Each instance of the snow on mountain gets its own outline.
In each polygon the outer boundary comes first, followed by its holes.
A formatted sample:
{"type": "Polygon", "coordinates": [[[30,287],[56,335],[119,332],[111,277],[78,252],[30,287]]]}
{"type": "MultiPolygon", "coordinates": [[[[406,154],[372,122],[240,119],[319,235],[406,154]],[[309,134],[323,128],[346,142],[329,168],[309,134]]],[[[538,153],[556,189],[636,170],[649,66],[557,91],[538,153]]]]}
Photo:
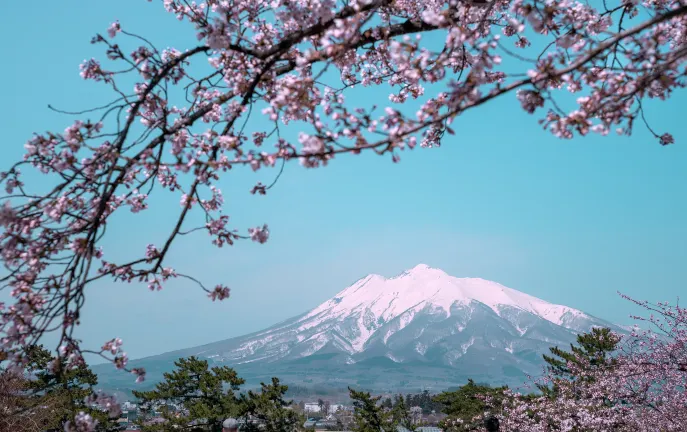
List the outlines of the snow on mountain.
{"type": "Polygon", "coordinates": [[[299,382],[319,382],[325,384],[348,382],[386,385],[390,373],[406,386],[456,382],[468,377],[497,382],[521,382],[525,374],[537,374],[541,366],[541,355],[554,345],[565,346],[574,341],[576,334],[597,326],[618,327],[570,307],[553,304],[494,282],[478,278],[456,278],[436,268],[421,264],[392,278],[369,274],[310,311],[260,332],[199,347],[169,353],[137,361],[142,366],[150,363],[155,370],[167,370],[175,358],[194,355],[216,363],[227,364],[256,379],[264,379],[268,373],[299,382]]]}
{"type": "MultiPolygon", "coordinates": [[[[555,305],[497,283],[478,278],[458,278],[450,276],[441,270],[430,267],[424,264],[420,264],[396,277],[388,279],[378,275],[369,275],[340,292],[333,298],[314,309],[301,319],[302,324],[298,330],[305,330],[329,319],[360,315],[373,322],[388,322],[401,315],[405,316],[401,328],[410,321],[415,313],[427,308],[445,311],[447,319],[450,315],[452,306],[457,304],[468,305],[473,302],[478,302],[487,306],[500,316],[505,306],[525,311],[558,325],[565,326],[574,317],[587,317],[584,313],[566,306],[555,305]]],[[[351,343],[356,351],[360,351],[371,334],[374,327],[361,321],[361,334],[351,343]]]]}
{"type": "MultiPolygon", "coordinates": [[[[411,269],[391,278],[373,274],[359,280],[319,306],[297,319],[256,334],[227,356],[235,360],[253,361],[266,359],[250,357],[258,350],[276,342],[281,343],[285,334],[293,334],[303,351],[296,350],[301,357],[309,356],[322,349],[330,343],[351,355],[365,351],[368,341],[381,332],[385,345],[392,335],[403,330],[421,313],[450,319],[452,312],[469,313],[475,305],[486,306],[499,317],[508,321],[522,337],[528,328],[520,326],[523,312],[574,332],[588,330],[589,321],[594,319],[580,311],[566,306],[556,305],[490,281],[478,278],[458,278],[450,276],[441,270],[420,264],[411,269]]],[[[272,352],[271,357],[277,359],[290,356],[295,350],[283,348],[272,352]]]]}

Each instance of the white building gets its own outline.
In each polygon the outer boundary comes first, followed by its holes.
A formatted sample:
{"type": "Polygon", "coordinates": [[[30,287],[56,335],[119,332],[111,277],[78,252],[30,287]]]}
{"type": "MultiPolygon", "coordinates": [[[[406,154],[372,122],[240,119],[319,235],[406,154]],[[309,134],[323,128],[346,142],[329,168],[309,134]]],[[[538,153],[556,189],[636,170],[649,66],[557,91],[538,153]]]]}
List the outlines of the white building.
{"type": "Polygon", "coordinates": [[[320,406],[316,403],[305,403],[304,406],[304,411],[307,412],[319,412],[321,411],[320,406]]]}
{"type": "Polygon", "coordinates": [[[122,409],[125,410],[129,411],[136,410],[137,406],[135,403],[132,403],[128,401],[127,401],[122,404],[122,409]]]}
{"type": "Polygon", "coordinates": [[[329,414],[333,414],[340,410],[338,409],[342,409],[344,408],[343,405],[339,404],[331,404],[329,408],[329,414]]]}

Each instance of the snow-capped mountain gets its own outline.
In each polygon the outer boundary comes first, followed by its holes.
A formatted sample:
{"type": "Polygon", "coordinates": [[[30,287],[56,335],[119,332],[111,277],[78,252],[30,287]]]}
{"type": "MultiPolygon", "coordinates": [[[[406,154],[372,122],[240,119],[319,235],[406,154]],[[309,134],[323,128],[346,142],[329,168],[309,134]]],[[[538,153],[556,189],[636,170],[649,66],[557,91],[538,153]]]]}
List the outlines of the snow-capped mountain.
{"type": "Polygon", "coordinates": [[[380,389],[439,387],[463,383],[467,378],[521,385],[526,374],[538,374],[541,369],[541,356],[552,345],[566,346],[574,340],[576,334],[597,326],[618,327],[570,307],[553,304],[485,279],[452,277],[441,270],[421,264],[392,278],[375,275],[366,276],[309,312],[254,334],[139,360],[132,364],[147,367],[155,380],[155,373],[169,369],[176,358],[193,355],[218,363],[233,366],[248,379],[263,380],[274,374],[288,382],[333,385],[358,385],[380,389]]]}

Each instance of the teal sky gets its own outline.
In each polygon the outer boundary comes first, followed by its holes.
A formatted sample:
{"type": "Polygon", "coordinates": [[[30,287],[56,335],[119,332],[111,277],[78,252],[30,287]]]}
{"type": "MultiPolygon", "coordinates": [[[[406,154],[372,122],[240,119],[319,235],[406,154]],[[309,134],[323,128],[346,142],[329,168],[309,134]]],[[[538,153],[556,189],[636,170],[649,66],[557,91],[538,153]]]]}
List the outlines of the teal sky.
{"type": "MultiPolygon", "coordinates": [[[[215,249],[203,234],[177,242],[170,264],[213,285],[222,281],[232,288],[231,300],[213,304],[197,287],[177,282],[154,294],[142,285],[103,284],[90,290],[80,336],[92,347],[112,337],[122,337],[132,358],[210,342],[257,330],[312,308],[368,272],[391,276],[422,262],[457,276],[484,277],[555,303],[568,305],[614,322],[629,323],[628,315],[635,310],[615,293],[619,290],[640,299],[675,302],[687,283],[687,168],[686,94],[682,91],[667,103],[646,103],[647,115],[656,131],[673,133],[678,144],[664,148],[639,125],[633,137],[591,136],[564,142],[541,130],[536,117],[523,112],[513,94],[459,117],[454,125],[457,133],[437,149],[419,149],[402,155],[399,165],[374,155],[342,157],[323,169],[307,170],[292,162],[276,186],[266,198],[247,193],[257,179],[269,184],[277,171],[235,171],[220,182],[226,199],[225,209],[237,229],[269,223],[272,237],[266,245],[241,243],[231,248],[215,249]]],[[[105,56],[88,41],[97,32],[104,33],[113,19],[120,19],[123,27],[151,38],[159,47],[189,48],[196,42],[191,29],[164,11],[160,1],[124,0],[109,2],[80,0],[38,1],[30,13],[21,2],[6,3],[0,16],[3,63],[0,73],[1,170],[23,155],[23,145],[33,132],[62,131],[72,119],[47,110],[48,104],[70,111],[98,105],[111,93],[78,77],[78,66],[85,58],[105,56]]],[[[146,213],[118,218],[105,245],[105,254],[112,259],[142,253],[147,243],[158,243],[171,228],[179,208],[177,195],[154,201],[146,213]]],[[[356,105],[387,104],[387,91],[366,90],[348,101],[356,105]]]]}

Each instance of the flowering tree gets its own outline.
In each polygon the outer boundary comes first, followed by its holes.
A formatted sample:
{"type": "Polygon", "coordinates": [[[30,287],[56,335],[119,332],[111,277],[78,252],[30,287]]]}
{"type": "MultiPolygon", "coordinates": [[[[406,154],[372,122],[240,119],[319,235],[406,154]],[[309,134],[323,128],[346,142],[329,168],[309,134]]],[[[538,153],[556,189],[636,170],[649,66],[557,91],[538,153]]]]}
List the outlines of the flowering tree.
{"type": "Polygon", "coordinates": [[[49,364],[61,359],[52,357],[50,352],[39,346],[27,347],[28,362],[24,371],[18,371],[14,368],[0,369],[0,431],[63,431],[65,424],[71,424],[76,416],[90,420],[91,425],[102,431],[119,429],[111,419],[121,414],[120,408],[113,398],[95,391],[94,387],[97,383],[97,377],[87,366],[83,365],[66,370],[58,368],[50,368],[49,364]]]}
{"type": "Polygon", "coordinates": [[[605,340],[620,347],[614,356],[588,357],[580,349],[574,353],[574,359],[568,359],[565,378],[552,367],[543,381],[554,386],[556,391],[538,397],[526,396],[510,392],[499,416],[502,431],[522,431],[537,432],[560,431],[611,431],[656,432],[682,431],[687,423],[687,337],[687,309],[662,303],[656,305],[634,301],[652,313],[649,318],[634,317],[650,324],[650,330],[641,330],[637,328],[623,338],[616,334],[607,334],[605,340]]]}
{"type": "Polygon", "coordinates": [[[55,404],[55,398],[46,398],[41,400],[39,405],[26,396],[28,389],[28,379],[21,374],[14,371],[2,371],[0,374],[0,430],[23,432],[39,432],[44,430],[44,426],[47,421],[52,415],[51,411],[55,404]]]}
{"type": "MultiPolygon", "coordinates": [[[[195,27],[199,39],[180,49],[160,49],[116,22],[91,41],[102,46],[108,60],[89,59],[81,65],[81,77],[112,88],[111,103],[75,114],[79,117],[61,133],[38,133],[26,143],[26,156],[0,175],[7,194],[0,198],[0,245],[5,272],[0,281],[13,300],[0,308],[0,352],[20,368],[26,363],[23,347],[36,343],[47,331],[59,334],[59,354],[73,366],[83,362],[83,352],[95,352],[113,361],[117,368],[126,369],[127,359],[117,338],[96,349],[81,346],[74,336],[89,285],[104,279],[146,283],[151,290],[159,290],[170,278],[187,278],[197,283],[214,302],[230,296],[226,285],[209,286],[166,265],[165,259],[178,236],[204,231],[218,248],[246,238],[264,244],[270,235],[266,224],[240,231],[230,226],[217,181],[242,165],[257,170],[296,159],[307,168],[321,167],[342,153],[376,152],[397,161],[402,150],[438,146],[457,116],[509,92],[528,113],[540,112],[540,123],[557,137],[567,138],[592,132],[630,134],[639,118],[663,145],[674,142],[669,132],[653,131],[645,119],[641,103],[647,98],[665,99],[685,83],[684,59],[687,52],[687,4],[682,0],[608,0],[595,6],[578,0],[208,0],[201,4],[180,0],[163,0],[166,11],[195,27]],[[180,194],[180,211],[171,224],[168,238],[118,263],[108,259],[100,244],[115,211],[146,211],[150,194],[161,189],[180,194]],[[389,86],[388,107],[354,106],[345,99],[354,86],[389,86]],[[27,165],[50,177],[53,189],[39,192],[24,182],[20,171],[27,165]],[[205,215],[203,226],[188,226],[192,211],[205,215]],[[287,127],[300,131],[297,141],[286,139],[281,130],[287,127]],[[408,112],[403,103],[418,98],[418,112],[408,112]],[[576,100],[562,96],[567,92],[580,94],[576,100]]],[[[272,185],[257,183],[251,192],[265,195],[272,185]]],[[[140,381],[146,371],[133,369],[140,381]]]]}

